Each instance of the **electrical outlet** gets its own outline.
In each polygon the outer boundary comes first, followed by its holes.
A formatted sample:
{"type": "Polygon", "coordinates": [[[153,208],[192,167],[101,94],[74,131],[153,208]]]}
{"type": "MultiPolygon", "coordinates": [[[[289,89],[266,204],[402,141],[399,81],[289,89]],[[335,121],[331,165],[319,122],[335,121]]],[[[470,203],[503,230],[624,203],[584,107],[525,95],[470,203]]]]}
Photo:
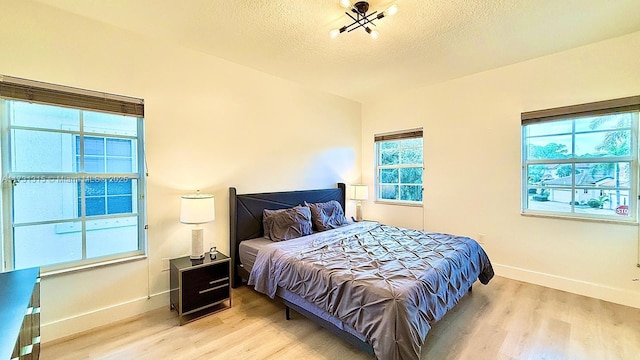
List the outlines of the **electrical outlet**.
{"type": "Polygon", "coordinates": [[[485,239],[485,234],[481,233],[479,233],[477,234],[477,238],[476,240],[481,244],[485,244],[484,237],[485,239]]]}

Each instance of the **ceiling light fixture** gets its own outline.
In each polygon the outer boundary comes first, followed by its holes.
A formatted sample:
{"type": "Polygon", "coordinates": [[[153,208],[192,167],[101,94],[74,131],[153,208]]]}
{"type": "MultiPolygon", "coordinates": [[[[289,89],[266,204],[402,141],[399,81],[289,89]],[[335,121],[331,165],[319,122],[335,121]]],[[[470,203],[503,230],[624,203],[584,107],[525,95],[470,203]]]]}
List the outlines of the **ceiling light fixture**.
{"type": "Polygon", "coordinates": [[[340,0],[340,5],[345,8],[350,9],[351,12],[355,13],[355,17],[348,12],[344,12],[354,21],[350,24],[330,31],[330,38],[336,38],[340,33],[349,32],[362,27],[373,39],[377,39],[379,34],[376,30],[371,29],[370,25],[372,26],[376,26],[375,21],[383,18],[386,16],[394,15],[398,10],[398,6],[394,4],[384,11],[379,13],[376,10],[368,14],[369,6],[369,1],[359,1],[352,4],[350,0],[340,0]]]}

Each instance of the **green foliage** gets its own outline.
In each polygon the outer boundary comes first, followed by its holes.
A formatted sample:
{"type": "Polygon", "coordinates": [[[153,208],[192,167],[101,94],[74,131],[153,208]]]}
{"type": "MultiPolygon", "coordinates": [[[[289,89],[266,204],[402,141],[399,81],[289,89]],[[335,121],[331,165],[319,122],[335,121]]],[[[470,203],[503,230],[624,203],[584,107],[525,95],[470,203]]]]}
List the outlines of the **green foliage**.
{"type": "Polygon", "coordinates": [[[380,169],[380,183],[385,184],[397,184],[399,179],[399,169],[380,169]]]}
{"type": "Polygon", "coordinates": [[[559,177],[566,177],[571,175],[572,167],[572,165],[561,165],[556,171],[556,175],[559,177]]]}
{"type": "Polygon", "coordinates": [[[592,198],[586,203],[592,208],[599,208],[601,204],[599,203],[601,202],[596,199],[592,198]]]}
{"type": "MultiPolygon", "coordinates": [[[[630,144],[631,132],[630,130],[619,130],[607,132],[601,144],[596,147],[597,150],[602,151],[615,156],[626,155],[630,154],[631,150],[630,144]]],[[[628,127],[632,124],[632,117],[631,113],[624,113],[620,114],[599,117],[593,120],[590,124],[591,129],[596,129],[603,126],[606,126],[608,122],[615,121],[617,120],[615,128],[621,129],[628,127]]],[[[615,169],[616,195],[617,202],[616,206],[619,206],[620,196],[620,192],[619,188],[620,184],[620,168],[619,163],[615,163],[615,169]]],[[[609,166],[612,164],[604,164],[609,166]]]]}
{"type": "Polygon", "coordinates": [[[543,165],[530,165],[527,170],[528,174],[528,183],[531,184],[535,184],[539,183],[544,175],[546,167],[543,165]]]}
{"type": "Polygon", "coordinates": [[[403,168],[399,169],[400,171],[400,182],[403,184],[422,184],[422,174],[423,172],[421,167],[414,167],[410,168],[403,168]]]}
{"type": "Polygon", "coordinates": [[[422,201],[422,186],[408,185],[404,185],[400,186],[400,199],[402,200],[415,201],[422,201]]]}
{"type": "Polygon", "coordinates": [[[395,140],[391,141],[383,141],[379,143],[379,147],[381,151],[382,150],[397,149],[399,146],[399,142],[395,140]]]}
{"type": "Polygon", "coordinates": [[[542,189],[539,195],[535,195],[531,198],[535,201],[549,201],[548,196],[549,198],[550,192],[550,190],[548,189],[542,189]]]}
{"type": "Polygon", "coordinates": [[[380,151],[380,154],[379,165],[398,165],[400,156],[399,150],[393,149],[389,150],[384,150],[380,151]]]}
{"type": "Polygon", "coordinates": [[[400,143],[403,148],[417,147],[422,148],[423,146],[423,138],[413,138],[411,139],[401,140],[401,143],[400,143]]]}
{"type": "Polygon", "coordinates": [[[589,207],[594,208],[602,208],[604,204],[604,203],[609,201],[609,199],[607,195],[602,195],[598,197],[598,199],[593,198],[588,201],[587,204],[589,207]]]}
{"type": "Polygon", "coordinates": [[[423,164],[423,152],[422,148],[415,148],[411,149],[404,149],[400,151],[400,164],[423,164]]]}
{"type": "Polygon", "coordinates": [[[569,157],[568,150],[566,146],[562,144],[553,143],[549,143],[548,145],[542,146],[530,144],[528,158],[531,159],[560,159],[569,157]]]}
{"type": "Polygon", "coordinates": [[[378,143],[379,154],[380,158],[378,160],[380,165],[416,164],[421,165],[423,164],[423,138],[415,138],[412,139],[385,141],[378,143]]]}
{"type": "Polygon", "coordinates": [[[598,117],[591,121],[590,127],[593,131],[601,127],[615,129],[617,130],[606,132],[602,143],[597,146],[595,150],[602,151],[610,156],[624,156],[630,154],[630,141],[631,133],[630,129],[624,129],[629,127],[631,123],[631,113],[624,113],[598,117]]]}

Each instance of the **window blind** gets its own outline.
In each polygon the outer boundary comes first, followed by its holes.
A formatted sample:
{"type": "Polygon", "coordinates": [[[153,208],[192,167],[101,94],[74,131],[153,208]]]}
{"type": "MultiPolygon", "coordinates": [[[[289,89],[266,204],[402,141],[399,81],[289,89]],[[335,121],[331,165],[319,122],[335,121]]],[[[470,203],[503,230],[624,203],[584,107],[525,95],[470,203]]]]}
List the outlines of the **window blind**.
{"type": "Polygon", "coordinates": [[[63,86],[23,79],[2,75],[0,75],[0,97],[8,99],[27,101],[28,102],[63,106],[130,116],[144,117],[144,101],[141,99],[63,86]]]}
{"type": "Polygon", "coordinates": [[[374,141],[376,142],[394,140],[404,139],[419,138],[423,137],[423,128],[415,128],[417,129],[412,129],[395,132],[382,134],[378,134],[374,135],[374,141]]]}
{"type": "Polygon", "coordinates": [[[521,124],[525,125],[542,122],[551,121],[563,118],[582,117],[633,111],[640,111],[640,96],[629,97],[577,105],[527,112],[521,113],[521,124]]]}

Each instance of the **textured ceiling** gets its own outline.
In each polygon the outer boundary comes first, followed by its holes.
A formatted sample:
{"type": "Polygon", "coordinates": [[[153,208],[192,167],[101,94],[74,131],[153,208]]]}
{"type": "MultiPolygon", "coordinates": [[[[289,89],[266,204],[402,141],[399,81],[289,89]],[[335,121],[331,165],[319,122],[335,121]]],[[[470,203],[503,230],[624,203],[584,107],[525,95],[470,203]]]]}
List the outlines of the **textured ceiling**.
{"type": "Polygon", "coordinates": [[[331,29],[338,28],[351,22],[337,0],[42,0],[36,1],[122,28],[200,51],[317,89],[359,101],[365,101],[392,92],[427,85],[518,62],[640,30],[640,0],[370,0],[370,11],[381,11],[396,3],[400,9],[396,15],[379,20],[376,27],[380,35],[376,41],[361,29],[331,39],[328,35],[331,29]]]}

